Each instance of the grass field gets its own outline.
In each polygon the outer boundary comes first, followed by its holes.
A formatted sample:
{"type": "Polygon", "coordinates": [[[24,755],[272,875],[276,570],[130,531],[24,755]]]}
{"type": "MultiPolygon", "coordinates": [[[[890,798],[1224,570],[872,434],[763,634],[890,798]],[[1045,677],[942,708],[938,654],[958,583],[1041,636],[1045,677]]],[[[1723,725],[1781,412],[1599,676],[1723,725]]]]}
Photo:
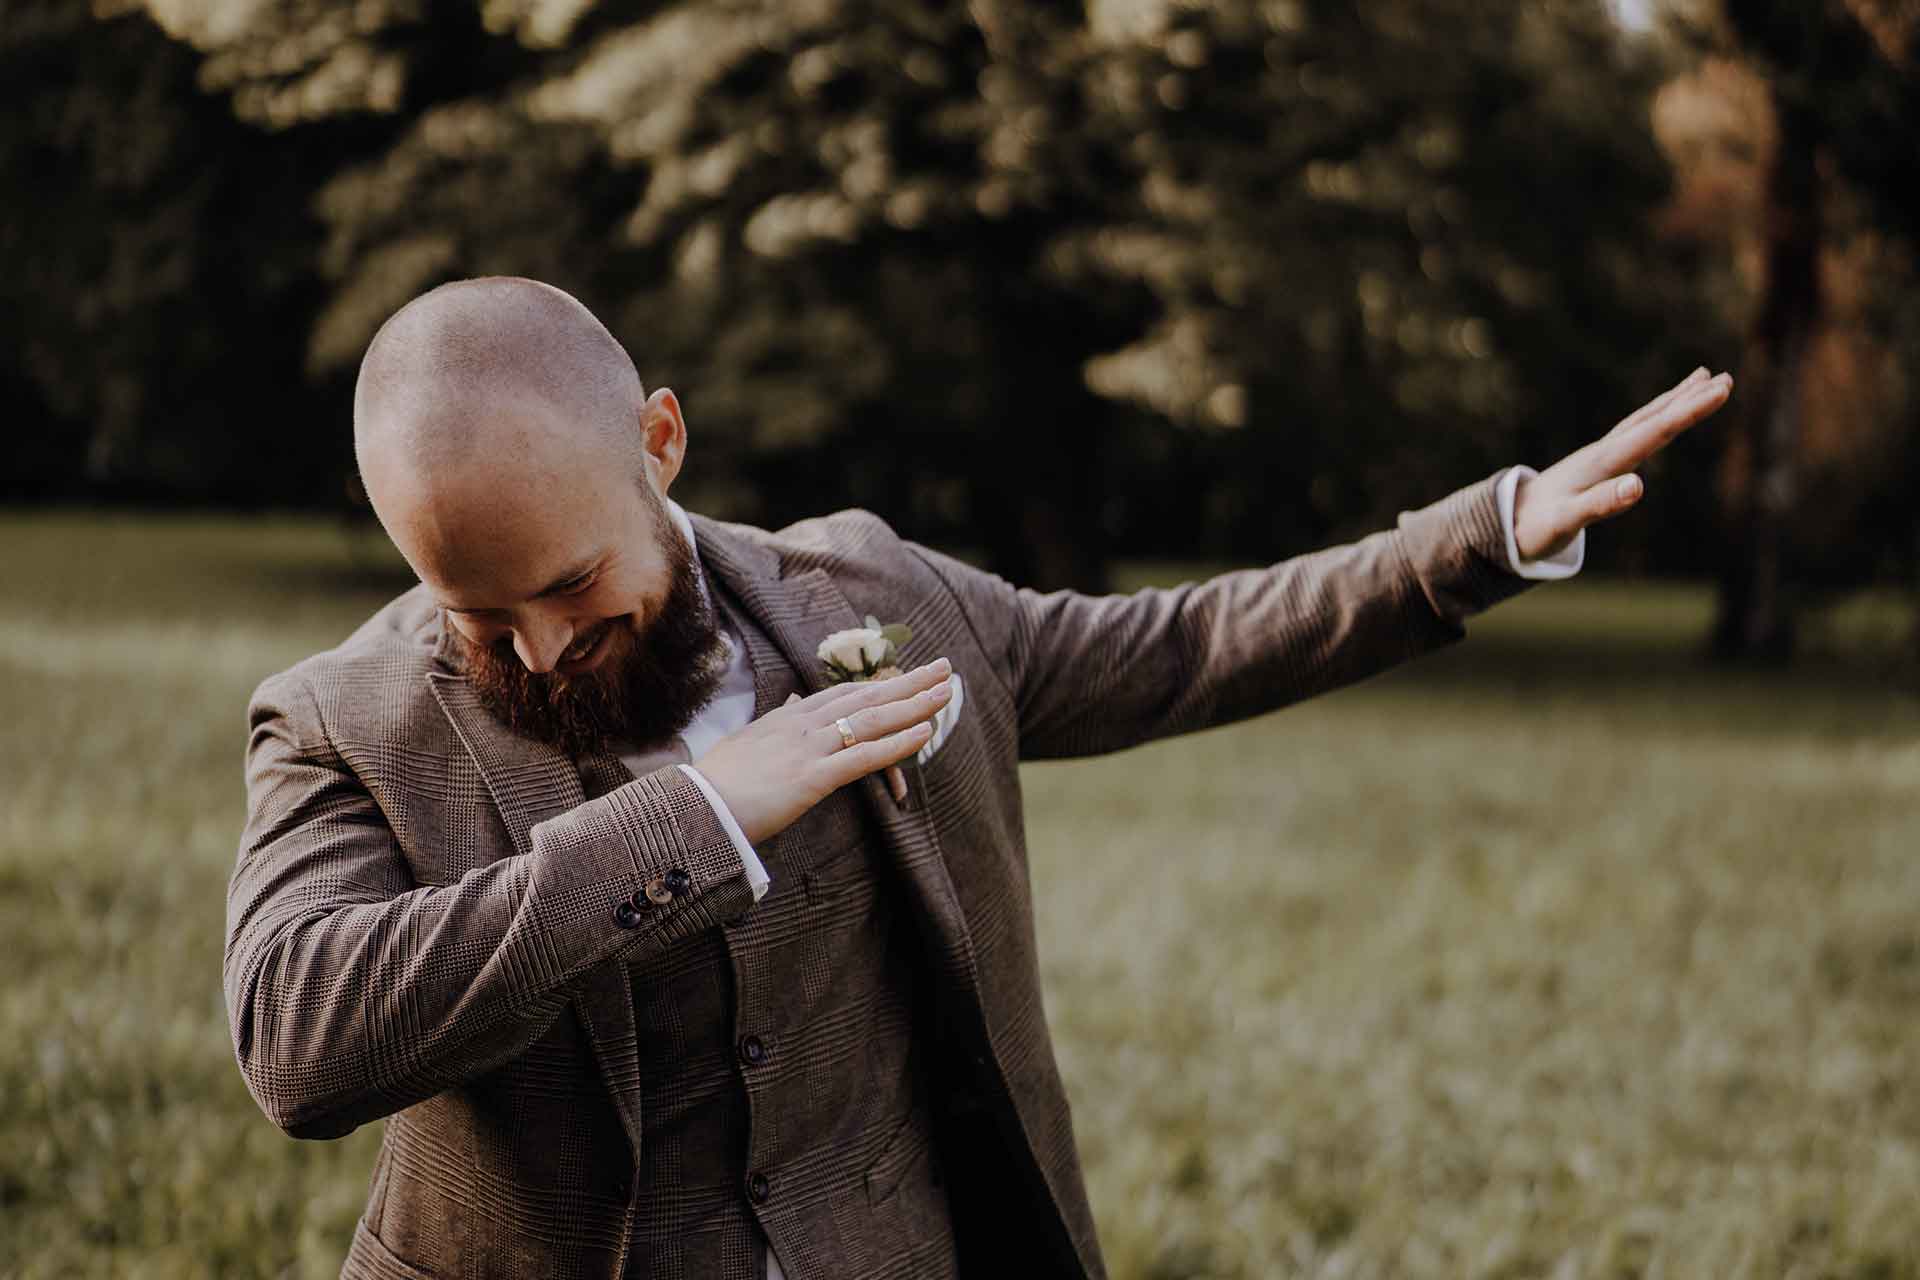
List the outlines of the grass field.
{"type": "MultiPolygon", "coordinates": [[[[1537,589],[1478,622],[1468,643],[1383,678],[1280,714],[1099,759],[1025,768],[1048,1007],[1108,1259],[1116,1280],[1212,1276],[1909,1277],[1920,1275],[1920,714],[1911,675],[1827,654],[1786,678],[1712,671],[1692,659],[1709,603],[1699,590],[1580,582],[1537,589]]],[[[336,1142],[292,1142],[255,1110],[234,1064],[219,989],[225,887],[241,816],[245,697],[260,677],[338,639],[392,590],[330,525],[0,514],[0,947],[0,1276],[334,1276],[365,1195],[378,1125],[336,1142]]],[[[1906,625],[1884,609],[1841,617],[1825,634],[1830,649],[1906,625]]]]}

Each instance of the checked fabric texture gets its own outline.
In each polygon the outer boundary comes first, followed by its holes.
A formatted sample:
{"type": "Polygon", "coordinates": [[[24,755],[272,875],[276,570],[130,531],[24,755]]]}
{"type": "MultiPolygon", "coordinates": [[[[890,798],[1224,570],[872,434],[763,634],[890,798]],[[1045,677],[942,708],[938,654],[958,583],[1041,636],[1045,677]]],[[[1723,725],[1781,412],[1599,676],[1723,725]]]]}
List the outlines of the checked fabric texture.
{"type": "Polygon", "coordinates": [[[879,775],[860,780],[767,847],[774,888],[756,905],[731,843],[699,789],[672,764],[621,781],[616,760],[573,760],[511,734],[485,712],[465,681],[453,636],[422,587],[398,597],[341,644],[261,683],[248,712],[247,817],[228,893],[223,985],[236,1058],[249,1091],[271,1121],[296,1138],[332,1138],[384,1117],[384,1137],[343,1276],[439,1277],[758,1274],[745,1230],[713,1253],[691,1241],[705,1212],[686,1196],[762,1158],[772,1173],[764,1204],[735,1181],[721,1217],[759,1223],[794,1277],[946,1274],[1105,1275],[1043,1008],[1017,767],[1021,760],[1090,755],[1259,715],[1461,639],[1467,617],[1530,584],[1507,570],[1493,476],[1354,543],[1175,587],[1108,596],[1032,591],[900,538],[874,514],[853,508],[772,532],[692,514],[702,563],[756,639],[755,668],[803,693],[820,687],[814,645],[870,613],[911,626],[913,659],[947,655],[967,683],[968,710],[939,754],[908,769],[910,803],[896,807],[879,775]],[[750,970],[825,923],[829,864],[846,903],[834,925],[866,940],[825,954],[844,989],[808,1016],[775,1027],[772,1062],[806,1063],[767,1115],[784,1117],[775,1136],[725,1121],[757,1086],[718,1046],[752,1020],[776,1016],[738,993],[773,988],[750,970]],[[876,1167],[916,1240],[951,1229],[952,1245],[909,1254],[856,1225],[876,1167]],[[673,1127],[766,1145],[691,1176],[692,1145],[670,1155],[673,1127]],[[831,1082],[865,1064],[915,1083],[867,1106],[831,1082]],[[673,900],[640,913],[615,911],[643,883],[676,867],[687,873],[673,900]],[[663,1027],[707,1052],[663,1059],[663,1027]],[[674,988],[722,971],[727,991],[674,988]],[[821,1021],[851,1009],[858,1027],[821,1021]]]}

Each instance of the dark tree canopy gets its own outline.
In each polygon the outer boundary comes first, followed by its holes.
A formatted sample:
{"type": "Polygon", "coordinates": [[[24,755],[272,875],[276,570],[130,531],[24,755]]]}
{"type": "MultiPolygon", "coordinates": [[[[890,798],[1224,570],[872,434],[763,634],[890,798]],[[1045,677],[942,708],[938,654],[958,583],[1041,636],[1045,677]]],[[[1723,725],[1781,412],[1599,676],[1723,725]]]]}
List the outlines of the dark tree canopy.
{"type": "MultiPolygon", "coordinates": [[[[1701,250],[1654,234],[1672,182],[1648,121],[1653,90],[1677,68],[1680,46],[1626,36],[1599,0],[1217,0],[1179,4],[931,4],[854,0],[460,4],[413,0],[259,6],[228,0],[151,0],[151,12],[100,19],[78,0],[49,0],[0,32],[9,77],[0,164],[40,196],[0,215],[35,266],[11,285],[18,335],[0,375],[29,405],[34,428],[13,440],[15,496],[112,493],[234,502],[329,502],[349,477],[347,395],[361,350],[386,315],[432,284],[480,273],[534,275],[579,295],[629,347],[647,384],[675,387],[694,433],[689,499],[725,515],[776,523],[849,502],[880,509],[916,535],[976,546],[1017,581],[1096,587],[1113,552],[1272,558],[1369,527],[1510,460],[1546,463],[1700,362],[1727,364],[1737,325],[1703,283],[1701,250]]],[[[1599,552],[1689,571],[1708,567],[1712,449],[1685,447],[1667,461],[1666,501],[1599,552]]]]}

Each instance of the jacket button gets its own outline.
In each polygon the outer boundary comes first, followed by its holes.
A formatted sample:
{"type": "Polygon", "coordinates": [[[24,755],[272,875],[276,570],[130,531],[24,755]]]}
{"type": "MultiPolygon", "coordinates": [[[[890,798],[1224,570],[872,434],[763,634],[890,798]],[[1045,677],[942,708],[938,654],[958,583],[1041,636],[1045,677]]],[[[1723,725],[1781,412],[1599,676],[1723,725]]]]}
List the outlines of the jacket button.
{"type": "Polygon", "coordinates": [[[641,913],[636,909],[630,900],[623,899],[616,904],[613,912],[614,920],[617,926],[623,929],[631,929],[639,925],[642,919],[641,913]]]}
{"type": "Polygon", "coordinates": [[[747,1191],[750,1198],[755,1204],[765,1204],[770,1197],[771,1189],[767,1175],[755,1169],[747,1177],[747,1191]]]}
{"type": "Polygon", "coordinates": [[[664,883],[662,877],[657,876],[648,880],[634,895],[633,900],[637,907],[648,903],[664,905],[672,901],[673,893],[664,883]]]}
{"type": "Polygon", "coordinates": [[[750,1065],[761,1065],[767,1060],[768,1054],[763,1041],[755,1035],[750,1034],[743,1037],[739,1043],[739,1054],[743,1061],[750,1065]]]}
{"type": "Polygon", "coordinates": [[[672,894],[682,894],[687,892],[692,886],[691,878],[688,872],[679,867],[674,867],[665,872],[661,878],[664,885],[672,894]]]}

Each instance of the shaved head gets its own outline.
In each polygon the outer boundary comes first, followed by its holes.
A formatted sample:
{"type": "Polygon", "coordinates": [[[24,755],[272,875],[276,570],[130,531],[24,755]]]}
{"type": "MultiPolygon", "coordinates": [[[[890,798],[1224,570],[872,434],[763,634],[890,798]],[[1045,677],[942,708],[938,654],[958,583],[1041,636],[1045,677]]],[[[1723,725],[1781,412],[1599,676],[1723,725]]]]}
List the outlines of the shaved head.
{"type": "Polygon", "coordinates": [[[389,536],[443,608],[447,625],[463,640],[469,680],[484,702],[509,725],[577,755],[621,741],[650,744],[679,731],[708,699],[725,669],[726,649],[700,583],[691,546],[667,513],[665,495],[682,462],[686,433],[676,398],[664,387],[647,396],[629,355],[585,306],[560,289],[520,277],[483,277],[440,286],[407,303],[378,330],[362,361],[354,399],[355,451],[368,496],[389,536]]]}
{"type": "Polygon", "coordinates": [[[381,325],[361,363],[354,401],[356,458],[372,492],[377,477],[399,481],[481,463],[547,468],[588,453],[639,471],[636,425],[645,396],[637,371],[624,348],[583,304],[559,288],[521,277],[495,276],[443,284],[408,303],[381,325]]]}

